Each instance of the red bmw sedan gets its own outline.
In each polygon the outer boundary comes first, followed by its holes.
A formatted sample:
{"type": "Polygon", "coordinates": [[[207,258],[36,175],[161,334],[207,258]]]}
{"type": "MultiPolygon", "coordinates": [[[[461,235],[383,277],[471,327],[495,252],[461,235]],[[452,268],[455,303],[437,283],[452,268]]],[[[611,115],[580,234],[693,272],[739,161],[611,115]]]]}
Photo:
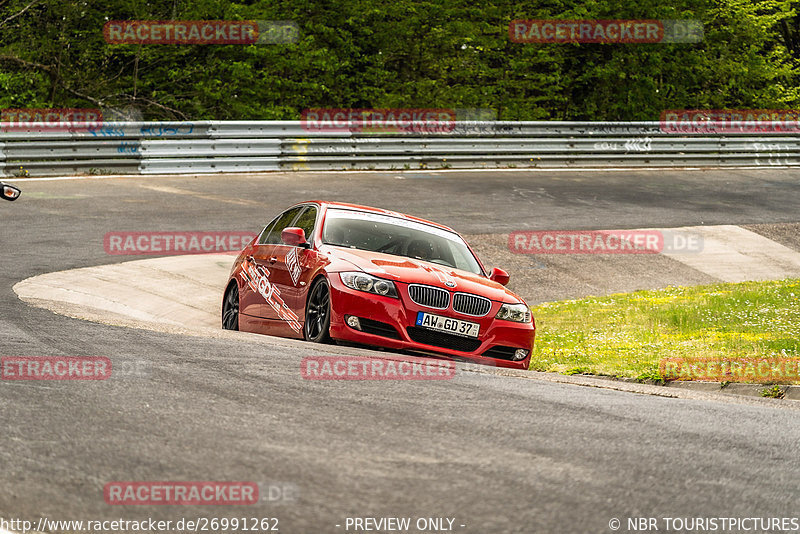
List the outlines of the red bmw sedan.
{"type": "Polygon", "coordinates": [[[531,312],[524,300],[505,287],[510,275],[497,267],[489,273],[462,237],[450,228],[422,219],[382,209],[323,201],[309,201],[290,207],[266,225],[259,235],[236,257],[224,294],[222,309],[222,328],[326,342],[332,340],[438,355],[497,366],[527,369],[535,336],[535,326],[531,312]]]}

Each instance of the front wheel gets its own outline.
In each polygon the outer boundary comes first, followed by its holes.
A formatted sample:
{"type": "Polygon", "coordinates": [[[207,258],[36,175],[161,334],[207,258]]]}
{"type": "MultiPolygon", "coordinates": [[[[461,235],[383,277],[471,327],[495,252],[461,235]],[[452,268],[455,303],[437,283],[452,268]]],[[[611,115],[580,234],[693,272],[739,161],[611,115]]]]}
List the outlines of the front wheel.
{"type": "Polygon", "coordinates": [[[330,340],[329,332],[330,324],[331,307],[330,302],[330,289],[326,280],[322,277],[312,288],[310,291],[306,308],[304,331],[304,336],[306,340],[316,343],[324,343],[330,340]]]}
{"type": "Polygon", "coordinates": [[[239,294],[237,284],[233,283],[227,290],[223,301],[222,318],[222,328],[228,330],[239,330],[239,294]]]}

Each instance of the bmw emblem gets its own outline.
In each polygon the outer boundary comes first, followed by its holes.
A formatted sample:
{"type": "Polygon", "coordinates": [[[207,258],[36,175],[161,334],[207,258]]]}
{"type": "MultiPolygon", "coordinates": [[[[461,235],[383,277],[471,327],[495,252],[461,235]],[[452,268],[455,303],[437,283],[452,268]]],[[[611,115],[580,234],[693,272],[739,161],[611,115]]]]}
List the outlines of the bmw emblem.
{"type": "Polygon", "coordinates": [[[449,281],[445,281],[445,285],[450,288],[452,288],[456,287],[456,283],[453,281],[447,280],[449,281]]]}

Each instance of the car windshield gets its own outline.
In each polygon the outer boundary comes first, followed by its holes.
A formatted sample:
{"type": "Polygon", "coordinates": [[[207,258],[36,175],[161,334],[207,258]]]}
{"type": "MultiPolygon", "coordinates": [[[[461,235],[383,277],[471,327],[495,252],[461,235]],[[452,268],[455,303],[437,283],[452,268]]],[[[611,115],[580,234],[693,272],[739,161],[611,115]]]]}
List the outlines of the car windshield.
{"type": "Polygon", "coordinates": [[[464,241],[455,233],[423,223],[391,216],[350,210],[329,209],[326,216],[323,234],[323,243],[417,259],[462,270],[476,274],[483,274],[480,265],[464,241]]]}

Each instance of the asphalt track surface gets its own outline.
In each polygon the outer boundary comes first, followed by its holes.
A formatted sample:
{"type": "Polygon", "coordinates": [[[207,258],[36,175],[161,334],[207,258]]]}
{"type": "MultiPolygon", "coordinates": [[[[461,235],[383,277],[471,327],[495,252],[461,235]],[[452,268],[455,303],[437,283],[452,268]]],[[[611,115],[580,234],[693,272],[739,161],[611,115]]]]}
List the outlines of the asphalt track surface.
{"type": "Polygon", "coordinates": [[[301,379],[298,365],[303,355],[342,354],[342,347],[326,349],[299,342],[185,336],[111,326],[66,317],[22,303],[10,288],[18,281],[42,273],[136,259],[105,254],[101,241],[107,231],[257,230],[285,205],[314,198],[375,205],[436,220],[467,234],[495,234],[524,229],[607,229],[722,224],[749,225],[796,249],[795,225],[800,204],[798,172],[790,170],[730,170],[722,171],[312,173],[203,177],[147,177],[17,182],[24,192],[19,201],[0,205],[3,228],[0,285],[0,355],[109,356],[114,363],[136,362],[144,372],[97,382],[0,382],[0,517],[28,519],[170,519],[205,517],[277,517],[284,533],[343,533],[346,517],[454,517],[454,532],[610,532],[609,520],[633,517],[794,517],[800,488],[800,412],[785,403],[714,397],[669,398],[467,371],[447,381],[310,381],[301,379]],[[295,498],[243,507],[109,506],[103,499],[103,486],[110,481],[248,481],[293,488],[295,498]]]}

